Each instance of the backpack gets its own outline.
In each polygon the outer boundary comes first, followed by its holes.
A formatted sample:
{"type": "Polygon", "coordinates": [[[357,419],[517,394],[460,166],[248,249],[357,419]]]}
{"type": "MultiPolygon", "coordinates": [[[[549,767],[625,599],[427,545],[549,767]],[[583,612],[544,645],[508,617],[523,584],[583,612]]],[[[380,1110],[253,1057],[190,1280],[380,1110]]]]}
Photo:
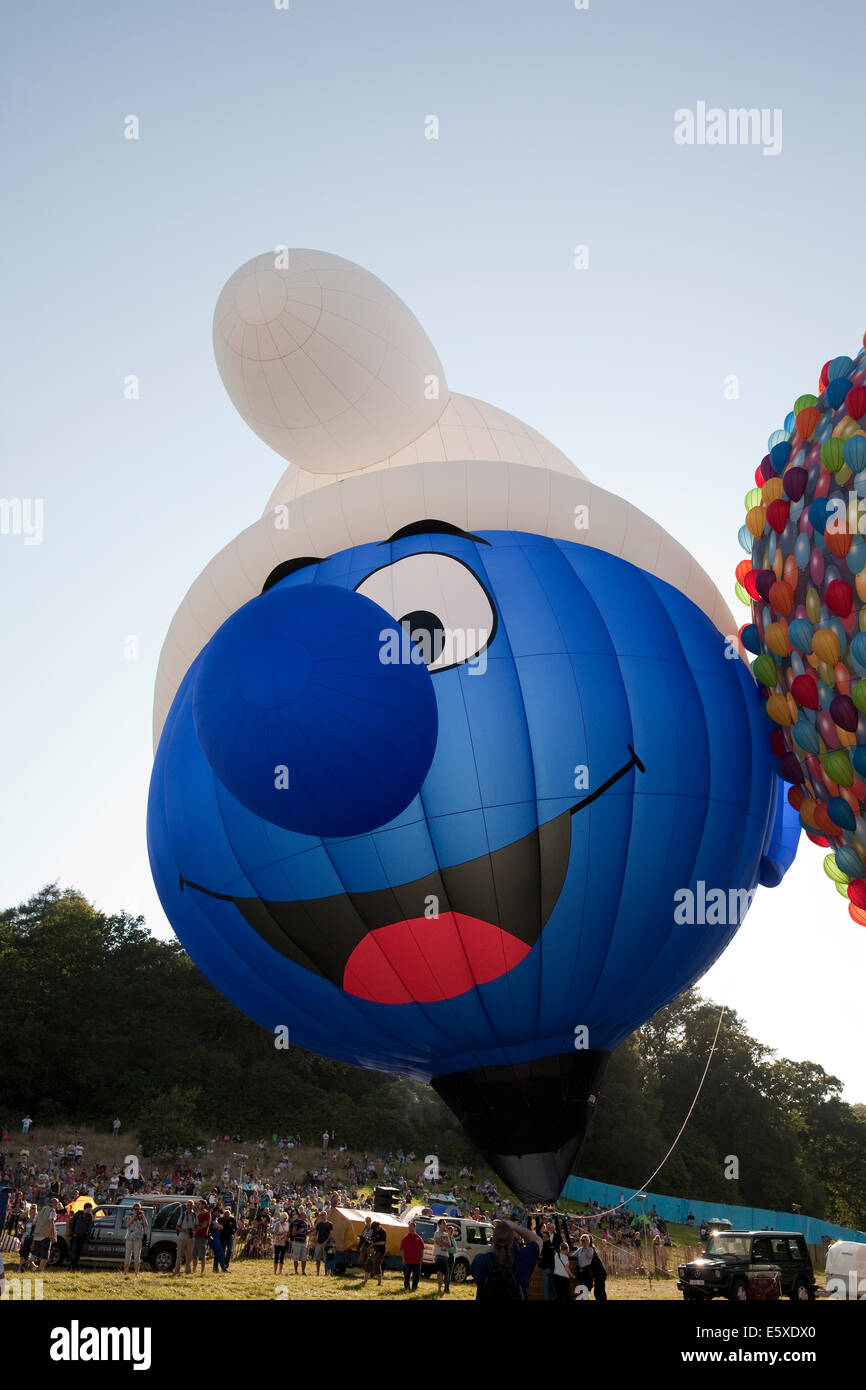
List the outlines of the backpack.
{"type": "Polygon", "coordinates": [[[496,1265],[492,1265],[488,1272],[478,1295],[480,1301],[524,1301],[524,1293],[511,1267],[496,1265]]]}

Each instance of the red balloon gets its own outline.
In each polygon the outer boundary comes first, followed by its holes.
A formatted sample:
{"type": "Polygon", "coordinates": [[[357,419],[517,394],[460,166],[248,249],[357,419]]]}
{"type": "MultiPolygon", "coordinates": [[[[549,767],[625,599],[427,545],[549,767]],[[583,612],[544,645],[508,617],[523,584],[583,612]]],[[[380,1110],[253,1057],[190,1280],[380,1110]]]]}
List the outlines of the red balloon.
{"type": "Polygon", "coordinates": [[[862,909],[866,909],[866,882],[862,878],[858,878],[851,881],[848,886],[848,897],[856,906],[862,909]]]}
{"type": "Polygon", "coordinates": [[[831,582],[824,591],[823,599],[830,611],[839,618],[845,618],[852,612],[854,597],[851,588],[845,581],[839,579],[831,582]]]}
{"type": "Polygon", "coordinates": [[[766,510],[766,519],[771,528],[780,534],[785,528],[788,522],[790,507],[789,503],[781,499],[777,499],[769,504],[766,510]]]}
{"type": "Polygon", "coordinates": [[[801,438],[806,441],[811,437],[821,418],[821,411],[816,407],[806,407],[799,412],[795,418],[796,429],[801,438]]]}
{"type": "Polygon", "coordinates": [[[814,676],[807,672],[794,678],[791,688],[791,693],[799,706],[816,711],[820,705],[817,681],[814,676]]]}
{"type": "Polygon", "coordinates": [[[810,841],[820,847],[825,848],[829,848],[829,844],[828,840],[820,836],[814,834],[807,830],[805,832],[810,841]]]}
{"type": "Polygon", "coordinates": [[[771,749],[775,756],[780,757],[788,750],[784,737],[780,729],[773,729],[770,736],[771,749]]]}
{"type": "Polygon", "coordinates": [[[826,389],[829,381],[829,368],[832,359],[826,362],[822,368],[820,373],[819,382],[822,389],[826,389]]]}
{"type": "Polygon", "coordinates": [[[845,401],[845,408],[848,415],[853,419],[859,421],[866,415],[866,387],[859,385],[854,387],[849,391],[845,401]]]}

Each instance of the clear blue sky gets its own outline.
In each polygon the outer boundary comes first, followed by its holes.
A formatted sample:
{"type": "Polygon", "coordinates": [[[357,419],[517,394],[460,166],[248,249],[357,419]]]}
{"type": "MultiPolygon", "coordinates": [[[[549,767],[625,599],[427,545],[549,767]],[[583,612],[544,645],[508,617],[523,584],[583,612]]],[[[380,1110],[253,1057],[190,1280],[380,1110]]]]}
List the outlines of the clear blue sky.
{"type": "MultiPolygon", "coordinates": [[[[567,0],[389,0],[293,0],[287,13],[268,0],[151,0],[147,5],[10,1],[0,31],[0,153],[5,221],[0,256],[0,496],[44,499],[44,543],[0,535],[3,742],[0,904],[17,903],[52,878],[78,887],[102,908],[141,910],[156,933],[168,930],[149,878],[144,835],[153,679],[161,642],[180,597],[211,555],[261,512],[282,465],[233,410],[217,376],[210,345],[212,306],[235,266],[276,244],[319,247],[358,261],[384,278],[416,312],[438,348],[452,387],[507,408],[549,436],[590,478],[628,497],[689,546],[729,595],[744,497],[769,435],[829,356],[857,351],[866,322],[863,276],[862,85],[857,64],[866,42],[866,10],[846,0],[591,1],[587,12],[567,0]],[[674,111],[697,105],[782,109],[782,151],[674,144],[674,111]],[[140,377],[141,400],[124,400],[124,377],[140,377]],[[573,269],[575,244],[589,246],[589,269],[573,269]],[[123,139],[124,117],[139,117],[140,140],[123,139]],[[424,140],[424,118],[439,117],[440,140],[424,140]],[[724,398],[726,375],[738,376],[740,399],[724,398]],[[128,636],[139,640],[138,660],[123,655],[128,636]]],[[[704,987],[742,1011],[754,1033],[793,1058],[811,1057],[845,1080],[848,1099],[866,1099],[866,1055],[860,1043],[866,940],[821,872],[821,852],[807,845],[780,891],[761,892],[737,939],[704,987]]]]}

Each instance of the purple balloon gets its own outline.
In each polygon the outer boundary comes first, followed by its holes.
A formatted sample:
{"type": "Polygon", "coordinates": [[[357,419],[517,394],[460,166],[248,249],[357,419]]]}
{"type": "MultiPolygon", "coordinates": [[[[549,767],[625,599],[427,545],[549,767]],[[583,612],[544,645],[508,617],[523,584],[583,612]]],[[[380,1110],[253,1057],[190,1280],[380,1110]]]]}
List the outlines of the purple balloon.
{"type": "Polygon", "coordinates": [[[825,567],[823,555],[819,550],[814,549],[810,557],[810,562],[809,566],[812,582],[817,586],[821,585],[824,575],[824,571],[825,567]]]}
{"type": "Polygon", "coordinates": [[[848,695],[837,694],[830,703],[829,711],[836,725],[848,732],[855,732],[857,728],[859,713],[853,701],[848,695]]]}
{"type": "Polygon", "coordinates": [[[776,581],[776,574],[771,570],[764,570],[758,572],[754,579],[755,586],[760,596],[764,601],[768,601],[771,587],[776,581]]]}
{"type": "Polygon", "coordinates": [[[828,748],[836,749],[839,745],[839,740],[834,719],[831,713],[827,710],[821,710],[818,714],[817,719],[818,729],[828,748]]]}
{"type": "Polygon", "coordinates": [[[785,493],[792,502],[798,502],[805,492],[808,479],[807,469],[796,466],[788,469],[783,476],[782,480],[785,493]]]}
{"type": "Polygon", "coordinates": [[[804,781],[804,774],[798,758],[793,752],[785,752],[778,760],[779,773],[784,781],[797,785],[804,781]]]}

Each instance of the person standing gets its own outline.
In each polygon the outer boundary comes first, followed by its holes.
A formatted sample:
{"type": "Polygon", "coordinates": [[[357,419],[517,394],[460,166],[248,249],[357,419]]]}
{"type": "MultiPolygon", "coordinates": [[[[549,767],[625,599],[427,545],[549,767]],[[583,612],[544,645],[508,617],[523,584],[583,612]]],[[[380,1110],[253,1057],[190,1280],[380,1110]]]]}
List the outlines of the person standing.
{"type": "Polygon", "coordinates": [[[22,1119],[22,1128],[21,1130],[22,1134],[28,1134],[32,1124],[32,1118],[28,1115],[22,1119]]]}
{"type": "Polygon", "coordinates": [[[310,1227],[305,1209],[301,1206],[290,1226],[290,1235],[292,1246],[292,1255],[295,1276],[298,1274],[298,1265],[301,1264],[301,1274],[305,1277],[310,1227]]]}
{"type": "Polygon", "coordinates": [[[546,1223],[541,1227],[542,1247],[538,1262],[541,1274],[543,1295],[545,1301],[552,1301],[558,1298],[557,1290],[555,1285],[556,1259],[558,1252],[558,1244],[555,1240],[555,1229],[550,1223],[546,1223]]]}
{"type": "Polygon", "coordinates": [[[434,1267],[437,1279],[437,1291],[441,1294],[444,1286],[444,1294],[450,1294],[450,1257],[452,1242],[452,1236],[444,1219],[440,1219],[433,1238],[434,1256],[434,1267]]]}
{"type": "Polygon", "coordinates": [[[75,1271],[78,1267],[82,1245],[91,1236],[93,1226],[92,1203],[86,1202],[81,1210],[77,1211],[68,1219],[70,1267],[75,1271]]]}
{"type": "Polygon", "coordinates": [[[128,1276],[130,1263],[133,1263],[135,1276],[139,1276],[142,1245],[147,1233],[147,1224],[140,1203],[135,1202],[130,1215],[124,1224],[126,1229],[124,1263],[123,1275],[128,1276]]]}
{"type": "Polygon", "coordinates": [[[593,1280],[594,1297],[596,1301],[607,1301],[606,1286],[607,1270],[595,1247],[593,1247],[593,1256],[590,1267],[593,1280]]]}
{"type": "Polygon", "coordinates": [[[554,1296],[557,1301],[571,1301],[571,1268],[568,1243],[563,1240],[554,1254],[554,1260],[552,1272],[552,1280],[554,1287],[554,1296]]]}
{"type": "Polygon", "coordinates": [[[371,1227],[371,1255],[368,1267],[368,1277],[371,1273],[376,1276],[378,1284],[382,1286],[383,1278],[382,1272],[387,1248],[387,1234],[385,1229],[379,1222],[374,1220],[371,1227]]]}
{"type": "Polygon", "coordinates": [[[177,1219],[175,1228],[178,1234],[176,1263],[173,1271],[173,1275],[184,1273],[189,1274],[193,1272],[191,1257],[193,1246],[193,1238],[197,1223],[193,1202],[188,1200],[177,1219]]]}
{"type": "Polygon", "coordinates": [[[528,1299],[528,1283],[541,1252],[542,1240],[538,1234],[511,1221],[497,1220],[493,1230],[490,1251],[477,1255],[473,1261],[471,1271],[477,1287],[476,1300],[489,1301],[520,1301],[528,1299]]]}
{"type": "Polygon", "coordinates": [[[365,1274],[365,1282],[369,1277],[370,1271],[369,1267],[372,1255],[372,1224],[371,1217],[367,1216],[363,1227],[359,1235],[358,1244],[358,1264],[365,1274]]]}
{"type": "Polygon", "coordinates": [[[120,1131],[121,1123],[120,1118],[115,1118],[113,1122],[112,1129],[112,1133],[114,1137],[118,1136],[120,1131]]]}
{"type": "Polygon", "coordinates": [[[417,1291],[424,1251],[424,1240],[417,1231],[415,1221],[411,1220],[408,1223],[408,1230],[401,1242],[401,1248],[403,1260],[404,1291],[409,1291],[411,1284],[411,1291],[417,1291]]]}
{"type": "Polygon", "coordinates": [[[25,1206],[25,1214],[19,1250],[19,1273],[23,1273],[28,1270],[32,1248],[34,1227],[37,1215],[37,1209],[35,1205],[25,1206]]]}
{"type": "Polygon", "coordinates": [[[222,1241],[222,1230],[220,1219],[222,1214],[221,1206],[219,1202],[214,1204],[211,1214],[211,1222],[208,1237],[208,1242],[213,1254],[213,1272],[227,1273],[228,1267],[222,1241]]]}
{"type": "Polygon", "coordinates": [[[275,1275],[282,1272],[286,1249],[290,1236],[290,1224],[288,1212],[283,1209],[275,1222],[272,1233],[273,1240],[274,1270],[275,1275]]]}
{"type": "Polygon", "coordinates": [[[237,1229],[237,1223],[231,1210],[225,1208],[218,1219],[221,1234],[221,1238],[224,1260],[224,1272],[228,1272],[229,1265],[233,1256],[235,1240],[237,1229]]]}
{"type": "Polygon", "coordinates": [[[589,1234],[583,1233],[580,1237],[579,1243],[574,1255],[577,1265],[577,1283],[583,1286],[587,1291],[586,1297],[593,1286],[592,1263],[596,1253],[589,1234]]]}
{"type": "Polygon", "coordinates": [[[42,1273],[46,1268],[50,1254],[51,1247],[56,1241],[57,1236],[56,1225],[56,1199],[52,1198],[38,1209],[34,1224],[31,1251],[37,1265],[37,1272],[42,1273]]]}
{"type": "Polygon", "coordinates": [[[315,1223],[315,1242],[313,1255],[316,1265],[316,1273],[320,1276],[322,1263],[326,1261],[326,1249],[333,1230],[333,1223],[328,1220],[323,1211],[315,1223]]]}
{"type": "Polygon", "coordinates": [[[193,1236],[193,1255],[192,1266],[194,1275],[197,1263],[201,1261],[200,1277],[204,1277],[207,1257],[208,1240],[212,1216],[206,1200],[200,1200],[193,1236]]]}

